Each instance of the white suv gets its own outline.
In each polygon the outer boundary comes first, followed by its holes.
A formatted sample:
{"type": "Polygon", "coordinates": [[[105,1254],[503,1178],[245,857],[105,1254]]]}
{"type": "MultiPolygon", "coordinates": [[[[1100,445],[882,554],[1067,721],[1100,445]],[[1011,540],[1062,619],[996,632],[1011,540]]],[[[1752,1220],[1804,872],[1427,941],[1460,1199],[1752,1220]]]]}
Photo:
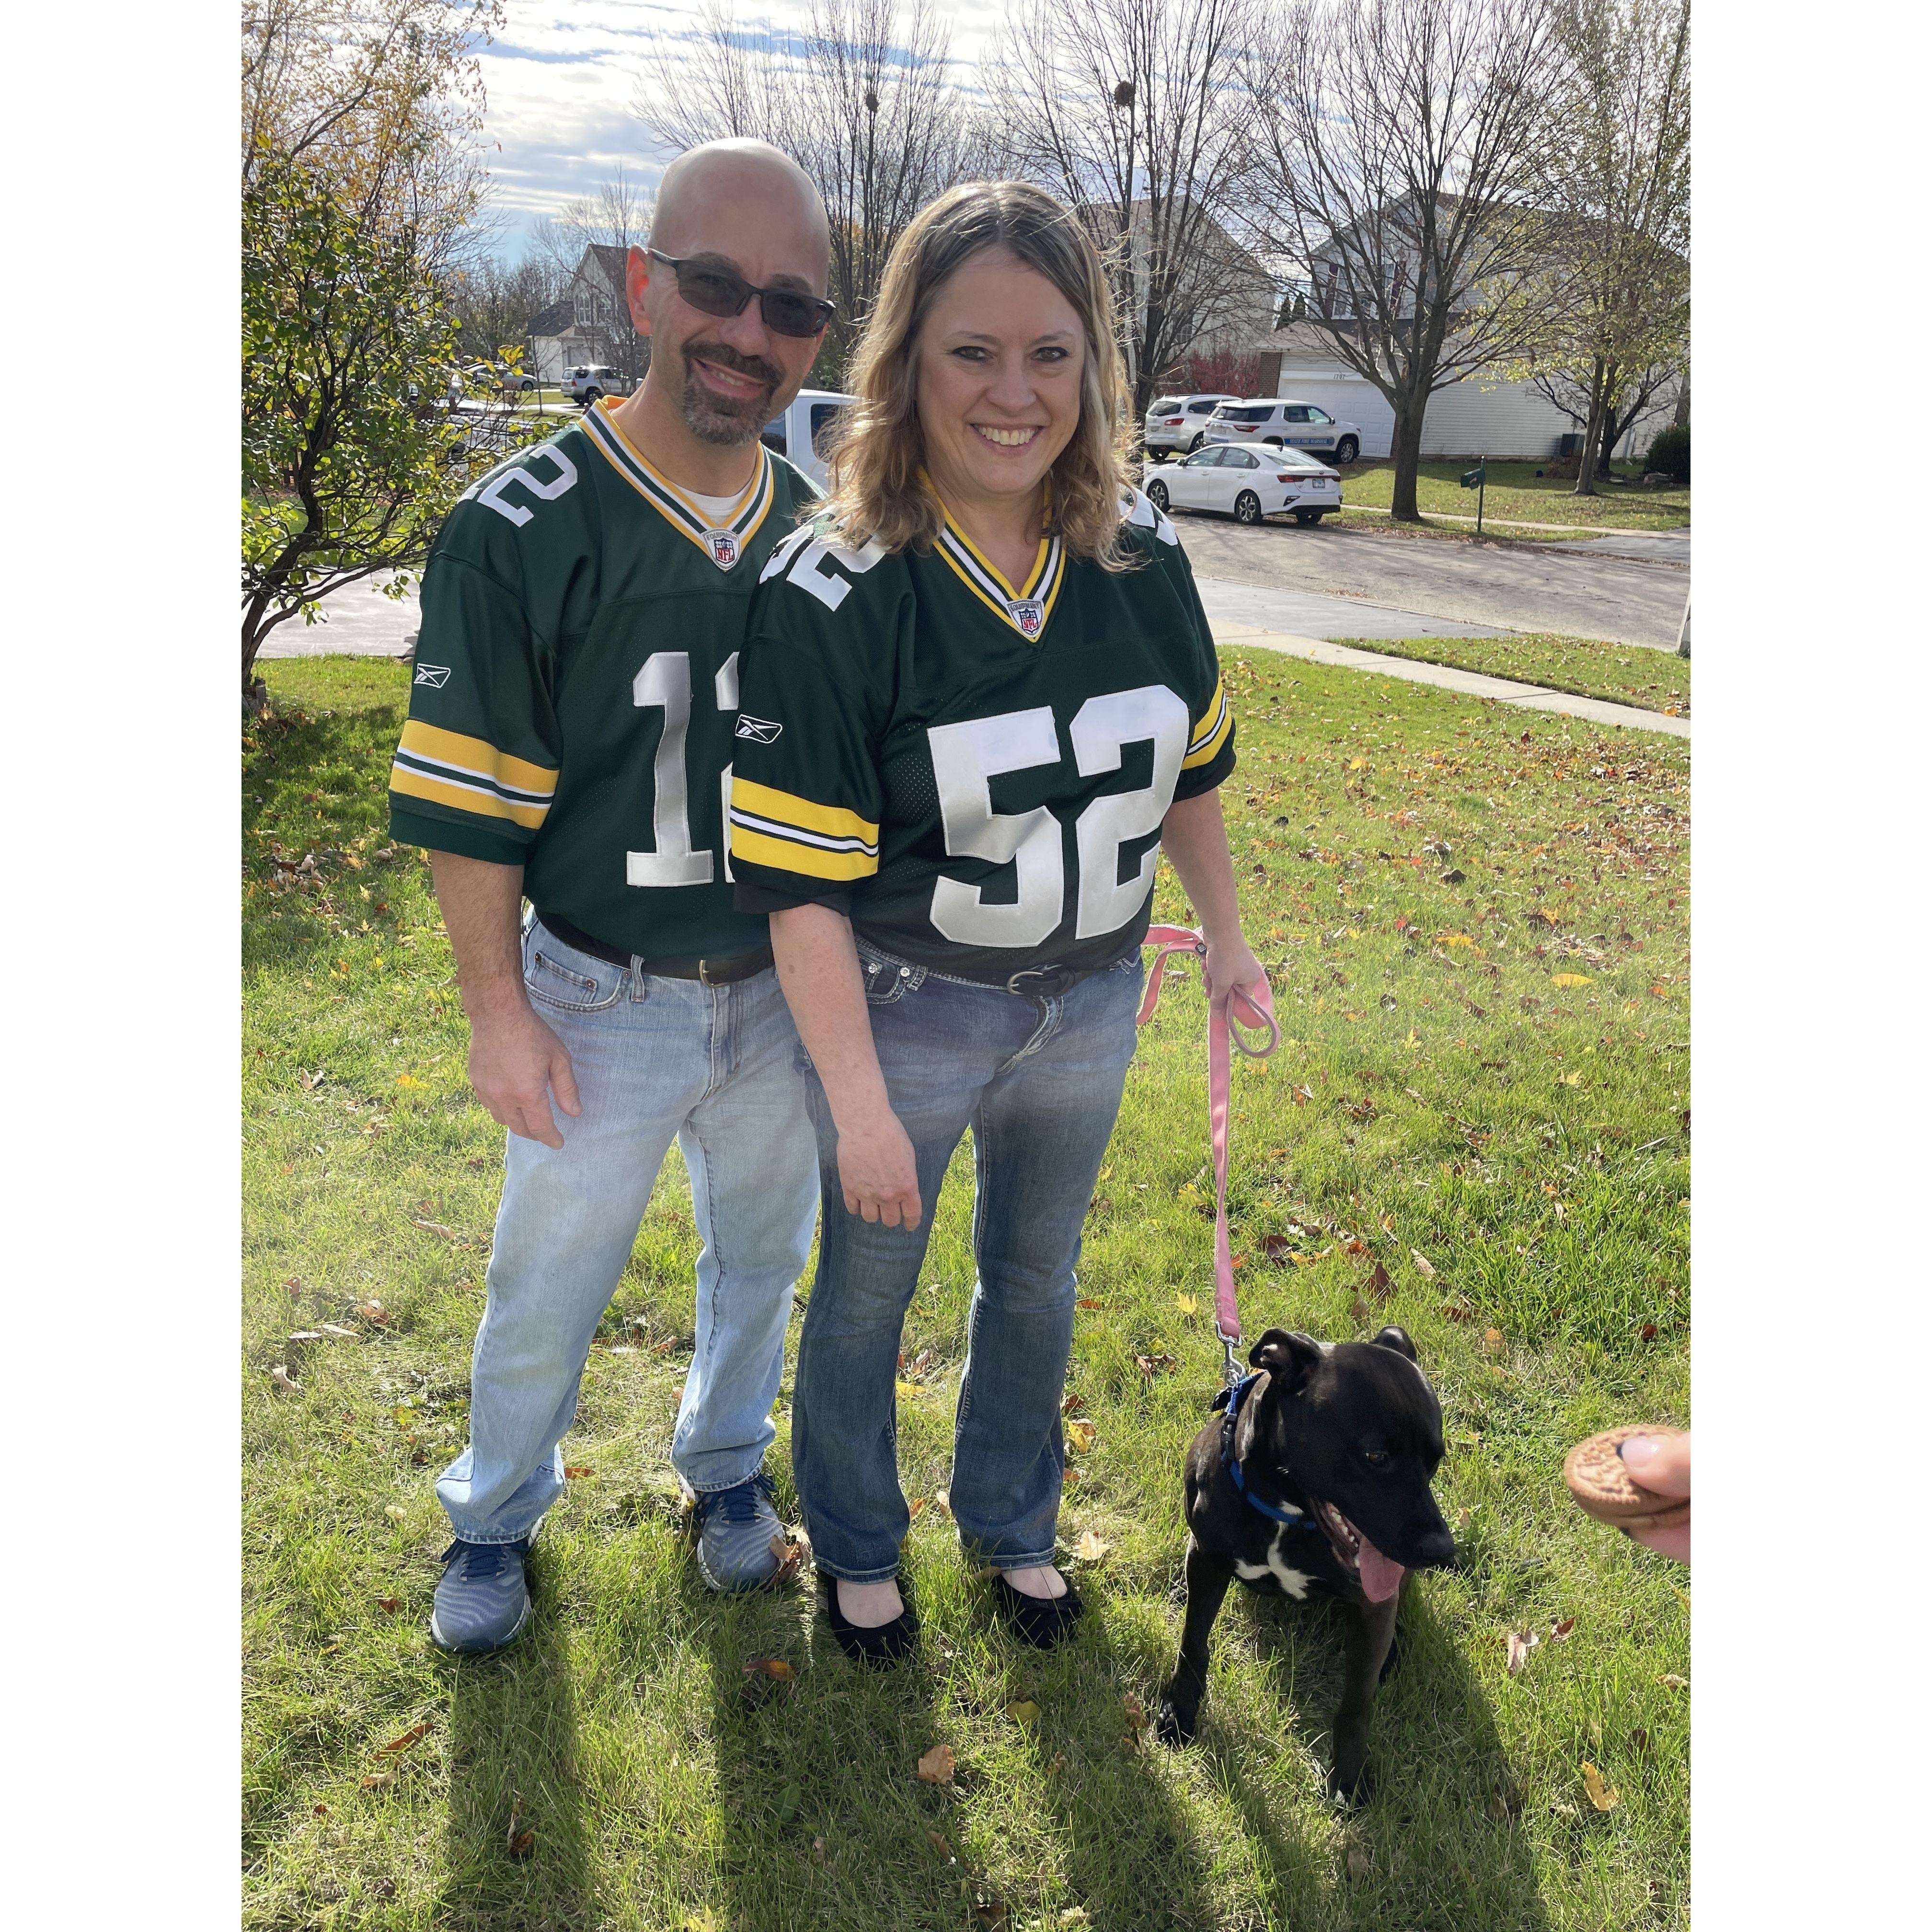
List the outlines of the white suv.
{"type": "Polygon", "coordinates": [[[1191,451],[1206,440],[1204,432],[1208,419],[1219,405],[1240,400],[1223,393],[1202,392],[1156,398],[1150,404],[1143,427],[1143,442],[1150,454],[1160,452],[1191,451]]]}
{"type": "Polygon", "coordinates": [[[1358,424],[1336,419],[1316,404],[1282,398],[1231,399],[1214,412],[1205,428],[1207,441],[1246,444],[1267,444],[1316,452],[1342,465],[1355,462],[1360,452],[1361,433],[1358,424]]]}

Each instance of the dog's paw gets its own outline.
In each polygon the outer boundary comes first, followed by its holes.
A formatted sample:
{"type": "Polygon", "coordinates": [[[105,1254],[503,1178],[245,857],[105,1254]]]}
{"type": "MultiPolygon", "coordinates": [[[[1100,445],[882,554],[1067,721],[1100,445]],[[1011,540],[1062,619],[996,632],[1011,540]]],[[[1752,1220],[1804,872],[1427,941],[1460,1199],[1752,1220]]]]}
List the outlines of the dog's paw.
{"type": "Polygon", "coordinates": [[[1163,1701],[1156,1715],[1154,1728],[1158,1739],[1171,1748],[1180,1748],[1193,1742],[1197,1731],[1198,1707],[1187,1709],[1184,1714],[1170,1699],[1163,1701]]]}
{"type": "Polygon", "coordinates": [[[1366,1801],[1372,1794],[1372,1780],[1366,1766],[1358,1769],[1352,1778],[1343,1780],[1338,1770],[1331,1772],[1328,1782],[1328,1795],[1332,1802],[1342,1809],[1354,1808],[1366,1801]]]}

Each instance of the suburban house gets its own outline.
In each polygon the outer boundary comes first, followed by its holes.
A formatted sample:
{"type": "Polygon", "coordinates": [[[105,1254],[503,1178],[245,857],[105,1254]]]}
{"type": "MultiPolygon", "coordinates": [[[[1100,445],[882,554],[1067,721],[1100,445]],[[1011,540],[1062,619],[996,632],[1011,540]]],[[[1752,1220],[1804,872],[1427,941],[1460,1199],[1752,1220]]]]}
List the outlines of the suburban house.
{"type": "Polygon", "coordinates": [[[634,382],[649,361],[646,343],[637,336],[630,320],[624,287],[627,249],[608,244],[587,244],[562,299],[532,318],[529,328],[526,367],[543,382],[561,382],[578,365],[596,364],[615,368],[634,382]]]}
{"type": "MultiPolygon", "coordinates": [[[[1390,454],[1394,414],[1380,392],[1339,356],[1330,330],[1352,335],[1357,326],[1339,243],[1315,254],[1307,279],[1294,284],[1269,332],[1251,344],[1263,356],[1261,393],[1316,404],[1333,416],[1360,425],[1364,458],[1390,454]]],[[[1532,383],[1507,381],[1499,372],[1478,371],[1436,392],[1426,406],[1420,452],[1424,458],[1476,455],[1538,460],[1574,452],[1586,424],[1549,400],[1532,383]]],[[[1354,253],[1358,274],[1362,255],[1393,261],[1388,281],[1389,306],[1398,319],[1411,312],[1400,305],[1415,296],[1419,250],[1403,256],[1401,212],[1390,212],[1383,232],[1354,253]]],[[[1618,460],[1637,455],[1673,417],[1678,385],[1661,391],[1627,430],[1612,453],[1618,460]]]]}

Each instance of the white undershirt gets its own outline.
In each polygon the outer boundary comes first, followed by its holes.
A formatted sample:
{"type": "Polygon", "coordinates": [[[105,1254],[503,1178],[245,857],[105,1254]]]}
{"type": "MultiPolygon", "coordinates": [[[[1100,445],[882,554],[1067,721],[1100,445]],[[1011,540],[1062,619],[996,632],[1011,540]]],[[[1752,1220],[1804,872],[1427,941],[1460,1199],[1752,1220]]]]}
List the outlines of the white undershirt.
{"type": "Polygon", "coordinates": [[[682,494],[698,508],[712,528],[726,528],[733,511],[742,501],[745,493],[742,490],[722,496],[704,496],[680,486],[682,494]]]}

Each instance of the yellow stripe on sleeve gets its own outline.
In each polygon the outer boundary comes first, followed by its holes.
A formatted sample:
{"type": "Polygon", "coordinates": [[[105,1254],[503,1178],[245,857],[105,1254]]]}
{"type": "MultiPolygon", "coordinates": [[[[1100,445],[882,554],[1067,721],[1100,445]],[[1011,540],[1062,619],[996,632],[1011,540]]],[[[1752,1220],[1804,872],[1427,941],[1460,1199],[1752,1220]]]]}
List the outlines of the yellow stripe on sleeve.
{"type": "MultiPolygon", "coordinates": [[[[777,838],[734,823],[730,829],[731,857],[774,869],[832,880],[851,880],[872,875],[878,870],[877,856],[858,851],[837,852],[777,838]]],[[[734,794],[739,786],[734,778],[734,794]]]]}
{"type": "Polygon", "coordinates": [[[482,785],[470,785],[443,781],[398,764],[392,766],[388,788],[393,792],[454,808],[475,816],[506,820],[531,830],[540,829],[548,814],[548,805],[514,802],[482,785]]]}
{"type": "Polygon", "coordinates": [[[1182,761],[1183,770],[1196,768],[1212,761],[1232,730],[1233,715],[1222,686],[1218,682],[1214,695],[1182,761]]]}
{"type": "MultiPolygon", "coordinates": [[[[856,838],[876,847],[879,834],[878,826],[847,808],[823,805],[734,775],[731,798],[732,806],[782,824],[832,836],[856,838]]],[[[824,876],[856,876],[827,874],[824,876]]]]}
{"type": "Polygon", "coordinates": [[[559,772],[512,757],[486,741],[434,726],[412,717],[404,723],[399,748],[421,758],[488,778],[512,789],[548,797],[554,794],[559,772]]]}

